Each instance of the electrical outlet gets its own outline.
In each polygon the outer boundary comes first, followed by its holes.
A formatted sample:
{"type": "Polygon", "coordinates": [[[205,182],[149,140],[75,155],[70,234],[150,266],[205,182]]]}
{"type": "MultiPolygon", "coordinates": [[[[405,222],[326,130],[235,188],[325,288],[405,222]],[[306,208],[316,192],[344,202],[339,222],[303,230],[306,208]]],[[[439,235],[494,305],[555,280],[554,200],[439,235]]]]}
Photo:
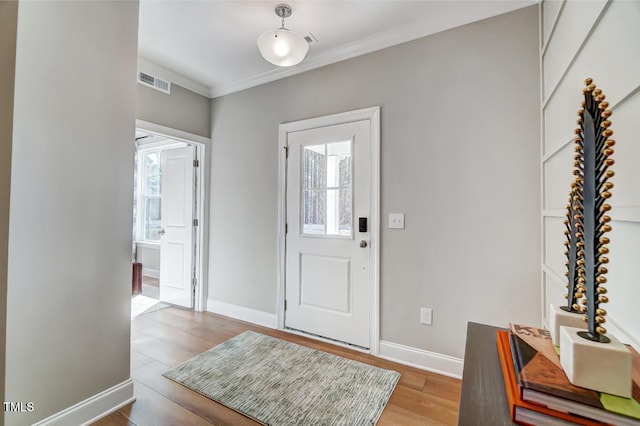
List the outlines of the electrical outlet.
{"type": "Polygon", "coordinates": [[[421,323],[427,325],[432,325],[432,309],[430,308],[421,307],[420,314],[421,312],[420,321],[421,323]]]}

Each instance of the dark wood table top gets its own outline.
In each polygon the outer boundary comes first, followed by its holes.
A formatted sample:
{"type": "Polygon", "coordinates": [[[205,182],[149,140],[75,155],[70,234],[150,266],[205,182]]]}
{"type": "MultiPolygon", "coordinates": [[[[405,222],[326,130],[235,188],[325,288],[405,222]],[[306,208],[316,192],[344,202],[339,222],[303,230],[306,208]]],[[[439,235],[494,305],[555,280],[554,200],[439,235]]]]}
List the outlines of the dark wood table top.
{"type": "Polygon", "coordinates": [[[462,426],[489,425],[493,426],[504,425],[514,425],[509,412],[502,374],[498,358],[496,342],[496,331],[501,328],[476,323],[468,322],[466,344],[458,424],[462,426]]]}

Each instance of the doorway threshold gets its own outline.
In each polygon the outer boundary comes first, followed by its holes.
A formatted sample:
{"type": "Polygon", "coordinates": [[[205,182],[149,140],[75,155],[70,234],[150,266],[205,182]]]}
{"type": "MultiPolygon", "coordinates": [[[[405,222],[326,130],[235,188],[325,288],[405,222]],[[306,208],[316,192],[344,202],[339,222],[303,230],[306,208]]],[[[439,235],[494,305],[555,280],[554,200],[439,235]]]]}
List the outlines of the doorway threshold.
{"type": "Polygon", "coordinates": [[[138,316],[147,313],[152,312],[172,306],[170,304],[162,302],[156,299],[139,294],[132,297],[131,302],[131,320],[138,316]]]}

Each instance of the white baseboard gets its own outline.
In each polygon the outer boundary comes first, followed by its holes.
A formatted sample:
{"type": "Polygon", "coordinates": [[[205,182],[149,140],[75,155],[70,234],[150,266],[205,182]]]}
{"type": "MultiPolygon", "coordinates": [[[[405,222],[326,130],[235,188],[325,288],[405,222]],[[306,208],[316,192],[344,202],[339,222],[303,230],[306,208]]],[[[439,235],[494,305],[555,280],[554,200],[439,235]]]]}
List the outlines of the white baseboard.
{"type": "Polygon", "coordinates": [[[143,266],[143,276],[146,276],[158,279],[160,278],[160,271],[156,269],[153,269],[147,268],[143,266]]]}
{"type": "Polygon", "coordinates": [[[240,320],[274,329],[277,328],[277,318],[276,314],[273,314],[223,302],[209,299],[207,302],[207,311],[240,320]]]}
{"type": "Polygon", "coordinates": [[[447,376],[461,379],[463,370],[463,359],[436,353],[395,343],[384,341],[380,341],[379,357],[395,362],[447,376]]]}
{"type": "MultiPolygon", "coordinates": [[[[458,358],[427,351],[386,341],[380,341],[378,357],[402,364],[447,376],[461,379],[463,370],[463,360],[458,358]]],[[[244,307],[210,299],[207,302],[207,311],[270,328],[277,329],[277,315],[244,307]]]]}
{"type": "Polygon", "coordinates": [[[100,419],[116,411],[122,407],[135,401],[135,397],[133,393],[133,382],[130,378],[125,381],[115,386],[97,394],[77,404],[36,423],[32,426],[66,426],[89,425],[94,423],[100,419]]]}

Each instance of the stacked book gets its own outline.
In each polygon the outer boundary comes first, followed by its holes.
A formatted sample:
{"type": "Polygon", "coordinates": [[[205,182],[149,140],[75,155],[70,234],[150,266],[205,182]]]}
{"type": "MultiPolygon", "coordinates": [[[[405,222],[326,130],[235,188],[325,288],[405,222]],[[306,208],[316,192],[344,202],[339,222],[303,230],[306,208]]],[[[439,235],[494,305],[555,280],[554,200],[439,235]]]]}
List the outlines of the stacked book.
{"type": "Polygon", "coordinates": [[[511,324],[508,331],[497,331],[497,346],[500,364],[504,379],[506,393],[512,418],[515,423],[527,425],[570,425],[575,424],[588,426],[595,425],[640,425],[640,354],[630,347],[633,357],[633,396],[629,399],[575,386],[570,383],[561,366],[559,356],[547,330],[511,324]]]}

